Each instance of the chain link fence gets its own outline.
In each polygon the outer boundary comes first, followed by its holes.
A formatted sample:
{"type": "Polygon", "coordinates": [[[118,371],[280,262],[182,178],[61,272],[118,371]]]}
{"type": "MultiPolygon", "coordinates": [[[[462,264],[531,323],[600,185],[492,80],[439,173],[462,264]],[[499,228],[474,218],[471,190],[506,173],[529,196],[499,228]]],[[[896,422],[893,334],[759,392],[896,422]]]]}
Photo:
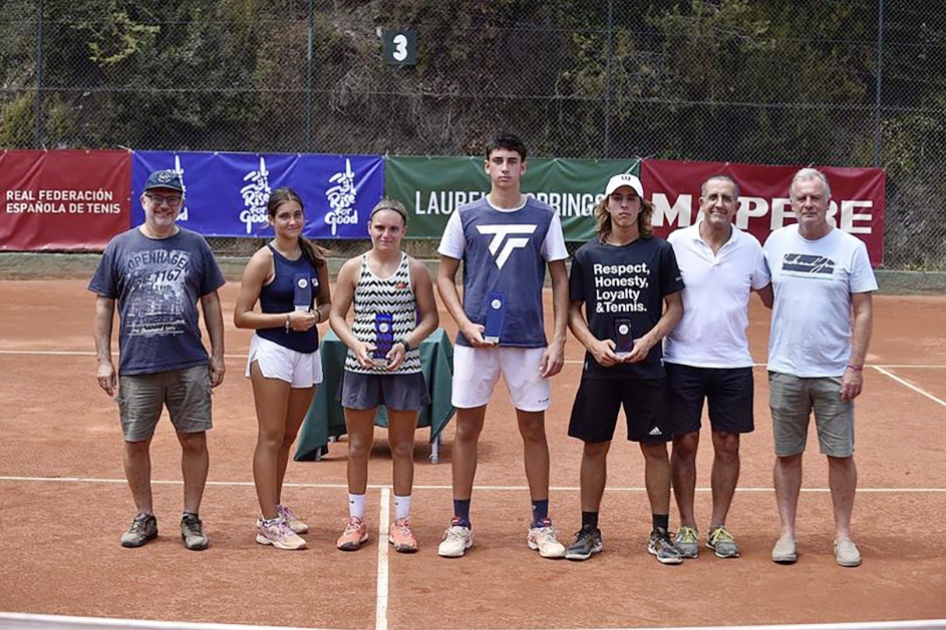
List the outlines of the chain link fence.
{"type": "MultiPolygon", "coordinates": [[[[937,204],[946,194],[946,11],[940,3],[916,3],[909,0],[771,3],[731,0],[625,2],[610,0],[312,0],[238,1],[9,0],[0,6],[0,148],[132,148],[136,149],[457,155],[481,153],[488,136],[500,129],[520,133],[536,156],[591,158],[634,156],[665,159],[881,167],[887,168],[886,266],[895,269],[946,270],[946,230],[937,204]],[[380,51],[384,29],[412,29],[417,35],[417,64],[406,68],[385,64],[380,51]]],[[[226,254],[251,252],[257,243],[218,240],[213,246],[226,254]]],[[[339,256],[360,250],[364,243],[338,243],[339,256]]]]}

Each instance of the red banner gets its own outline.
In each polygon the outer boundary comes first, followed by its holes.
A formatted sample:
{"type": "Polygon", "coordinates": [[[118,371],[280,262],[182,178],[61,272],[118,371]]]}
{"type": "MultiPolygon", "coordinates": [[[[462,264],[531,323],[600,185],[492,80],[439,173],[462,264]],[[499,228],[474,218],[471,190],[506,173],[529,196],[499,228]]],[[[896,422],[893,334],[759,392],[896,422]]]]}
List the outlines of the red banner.
{"type": "MultiPolygon", "coordinates": [[[[697,221],[701,184],[713,175],[724,174],[734,179],[740,186],[739,209],[734,224],[748,231],[764,242],[770,232],[796,221],[789,199],[789,190],[792,177],[801,167],[705,162],[687,162],[646,160],[642,163],[641,176],[645,194],[655,205],[653,224],[658,235],[665,236],[674,229],[691,225],[697,221]]],[[[851,168],[817,167],[828,179],[831,190],[831,199],[827,217],[830,224],[856,236],[865,242],[872,265],[882,265],[884,249],[885,170],[876,168],[851,168]]]]}
{"type": "Polygon", "coordinates": [[[0,250],[15,251],[46,250],[101,250],[113,236],[131,227],[131,154],[126,151],[0,151],[0,250]]]}

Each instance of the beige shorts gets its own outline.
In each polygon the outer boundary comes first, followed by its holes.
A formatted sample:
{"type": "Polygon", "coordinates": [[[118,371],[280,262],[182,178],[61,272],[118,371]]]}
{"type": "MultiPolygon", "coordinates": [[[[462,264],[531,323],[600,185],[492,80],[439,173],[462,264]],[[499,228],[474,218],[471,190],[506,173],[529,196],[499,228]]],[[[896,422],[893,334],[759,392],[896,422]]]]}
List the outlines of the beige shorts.
{"type": "Polygon", "coordinates": [[[157,423],[166,405],[172,423],[178,433],[198,433],[212,429],[211,388],[209,368],[206,364],[188,368],[143,375],[121,376],[119,392],[116,397],[119,407],[124,439],[128,442],[139,442],[152,438],[157,423]]]}
{"type": "Polygon", "coordinates": [[[787,374],[769,372],[770,400],[776,455],[784,457],[800,454],[805,450],[811,412],[814,412],[821,454],[841,458],[852,456],[854,451],[854,402],[841,400],[841,377],[802,378],[787,374]]]}
{"type": "Polygon", "coordinates": [[[501,374],[510,392],[510,398],[516,409],[529,412],[544,411],[550,405],[550,388],[548,379],[541,377],[541,363],[547,348],[526,348],[504,347],[477,348],[457,345],[454,349],[454,371],[452,385],[452,405],[457,408],[472,408],[487,405],[501,374]]]}

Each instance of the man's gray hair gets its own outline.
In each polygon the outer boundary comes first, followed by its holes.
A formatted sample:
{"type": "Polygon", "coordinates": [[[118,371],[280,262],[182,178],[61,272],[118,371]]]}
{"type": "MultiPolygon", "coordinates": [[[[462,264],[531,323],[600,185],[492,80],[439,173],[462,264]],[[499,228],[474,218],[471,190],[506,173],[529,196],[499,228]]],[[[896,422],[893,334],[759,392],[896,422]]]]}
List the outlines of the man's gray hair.
{"type": "Polygon", "coordinates": [[[793,177],[790,188],[790,196],[794,201],[795,197],[795,187],[796,183],[801,181],[820,180],[823,184],[823,189],[826,200],[831,197],[830,185],[825,175],[815,168],[806,167],[799,170],[793,177]]]}
{"type": "Polygon", "coordinates": [[[711,181],[721,180],[730,182],[734,188],[734,196],[738,199],[740,192],[740,188],[737,182],[730,176],[723,174],[718,174],[712,176],[705,180],[701,186],[701,196],[706,198],[706,185],[711,181]]]}

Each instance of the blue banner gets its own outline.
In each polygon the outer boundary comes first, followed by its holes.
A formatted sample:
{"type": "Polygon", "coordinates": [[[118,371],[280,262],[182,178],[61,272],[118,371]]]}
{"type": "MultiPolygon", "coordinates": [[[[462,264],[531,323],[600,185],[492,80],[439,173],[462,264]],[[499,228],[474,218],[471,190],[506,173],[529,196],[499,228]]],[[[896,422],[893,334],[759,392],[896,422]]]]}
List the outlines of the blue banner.
{"type": "Polygon", "coordinates": [[[287,186],[293,188],[303,199],[307,223],[304,234],[313,239],[344,239],[367,238],[367,221],[371,208],[382,198],[384,182],[384,159],[380,156],[350,155],[222,153],[199,152],[136,151],[133,155],[132,174],[132,226],[144,223],[144,212],[139,201],[148,175],[155,170],[172,169],[180,173],[185,189],[185,204],[179,220],[182,225],[205,236],[248,237],[268,237],[274,234],[267,221],[266,205],[272,190],[287,186]]]}

